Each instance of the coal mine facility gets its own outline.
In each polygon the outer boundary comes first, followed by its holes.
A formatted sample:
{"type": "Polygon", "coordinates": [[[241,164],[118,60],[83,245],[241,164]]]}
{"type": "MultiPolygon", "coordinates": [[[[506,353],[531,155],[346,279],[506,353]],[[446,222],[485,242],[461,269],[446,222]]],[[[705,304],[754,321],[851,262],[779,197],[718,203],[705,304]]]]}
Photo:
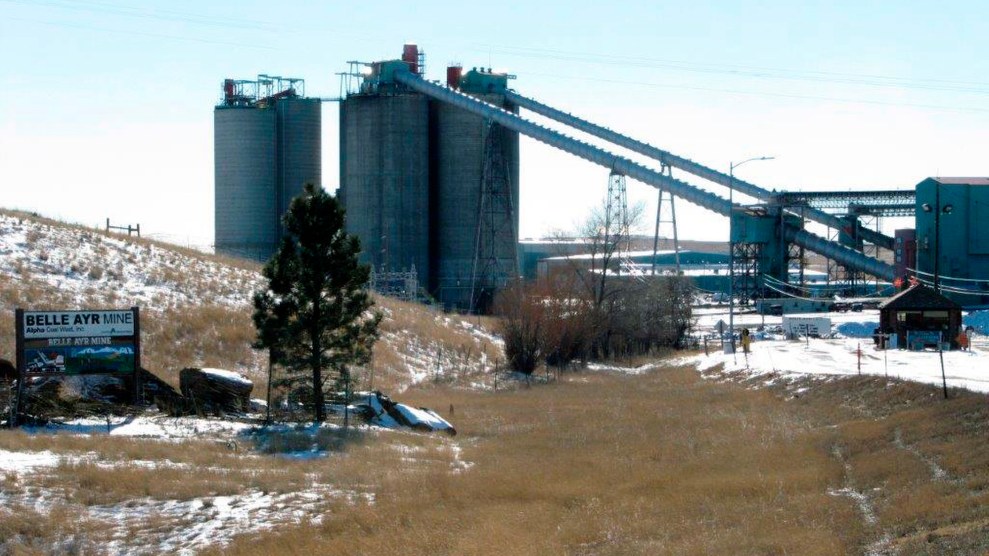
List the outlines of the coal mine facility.
{"type": "Polygon", "coordinates": [[[293,198],[301,194],[306,183],[321,184],[321,100],[304,97],[304,83],[302,79],[260,75],[254,80],[224,79],[222,100],[214,109],[215,223],[215,253],[266,262],[275,252],[283,234],[281,218],[293,198]]]}
{"type": "Polygon", "coordinates": [[[519,277],[519,135],[524,135],[593,163],[621,178],[622,194],[613,196],[609,179],[608,199],[624,199],[624,177],[650,185],[671,198],[698,205],[730,219],[731,288],[739,299],[802,295],[798,281],[809,252],[826,259],[828,280],[845,286],[852,295],[890,295],[899,284],[922,281],[965,306],[989,306],[989,250],[983,223],[989,221],[989,178],[926,178],[914,187],[897,190],[829,191],[777,191],[758,186],[524,96],[509,86],[515,76],[482,68],[447,67],[444,81],[426,80],[424,52],[408,43],[398,59],[372,62],[349,62],[349,71],[341,73],[341,96],[333,99],[305,98],[301,80],[260,75],[256,81],[224,80],[222,98],[215,110],[216,252],[264,261],[272,254],[283,233],[279,218],[306,182],[320,183],[320,102],[339,101],[339,197],[347,211],[347,229],[362,240],[362,261],[372,266],[372,286],[418,299],[431,298],[448,310],[487,311],[496,292],[519,277]],[[523,110],[549,120],[561,128],[580,132],[654,160],[658,170],[528,119],[523,110]],[[758,199],[758,204],[741,205],[672,176],[672,169],[758,199]],[[880,218],[914,218],[915,226],[890,236],[880,232],[880,218]],[[823,235],[805,229],[808,222],[828,231],[823,235]],[[401,286],[384,287],[393,277],[401,286]]]}

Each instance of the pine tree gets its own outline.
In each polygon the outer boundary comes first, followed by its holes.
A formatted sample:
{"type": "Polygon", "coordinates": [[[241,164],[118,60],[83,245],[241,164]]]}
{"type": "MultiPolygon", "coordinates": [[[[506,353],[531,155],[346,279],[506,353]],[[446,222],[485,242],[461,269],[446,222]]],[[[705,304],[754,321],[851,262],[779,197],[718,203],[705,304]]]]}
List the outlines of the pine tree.
{"type": "Polygon", "coordinates": [[[366,288],[369,277],[369,267],[358,263],[359,240],[344,232],[344,210],[336,199],[314,184],[307,184],[302,195],[293,200],[284,218],[286,233],[279,248],[262,270],[268,282],[267,288],[255,293],[253,319],[258,333],[255,347],[270,350],[273,362],[287,369],[287,377],[277,385],[301,389],[311,395],[316,423],[325,420],[324,388],[329,377],[349,384],[349,366],[368,363],[372,347],[378,336],[380,314],[371,311],[373,302],[366,288]]]}

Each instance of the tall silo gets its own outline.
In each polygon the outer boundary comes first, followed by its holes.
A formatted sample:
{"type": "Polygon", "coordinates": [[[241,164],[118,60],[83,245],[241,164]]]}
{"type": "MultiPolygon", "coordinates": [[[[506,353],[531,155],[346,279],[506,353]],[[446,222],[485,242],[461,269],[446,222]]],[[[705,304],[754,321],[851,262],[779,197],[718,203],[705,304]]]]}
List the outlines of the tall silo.
{"type": "Polygon", "coordinates": [[[215,249],[217,253],[263,261],[268,260],[277,248],[283,232],[281,218],[291,200],[301,192],[306,181],[321,185],[321,101],[300,96],[303,80],[262,75],[256,80],[224,80],[222,100],[214,110],[215,203],[215,249]]]}
{"type": "MultiPolygon", "coordinates": [[[[469,309],[472,304],[471,295],[478,296],[478,288],[502,285],[507,278],[502,269],[513,268],[517,271],[517,248],[519,177],[519,145],[517,132],[489,124],[482,118],[445,103],[433,102],[431,106],[431,235],[434,273],[430,291],[448,308],[469,309]],[[481,222],[483,210],[490,210],[493,199],[486,197],[487,207],[481,205],[482,182],[485,176],[485,159],[494,155],[505,163],[511,199],[512,210],[499,225],[502,231],[511,230],[506,234],[486,234],[481,222]],[[494,253],[501,271],[496,276],[484,275],[496,271],[478,259],[479,249],[489,254],[494,253]],[[484,242],[490,240],[498,243],[485,249],[484,242]]],[[[463,92],[511,111],[518,110],[506,102],[503,93],[508,76],[474,70],[466,74],[461,82],[463,92]]]]}
{"type": "Polygon", "coordinates": [[[396,272],[415,269],[420,283],[425,286],[429,276],[429,184],[428,103],[425,97],[416,93],[371,91],[349,96],[341,102],[340,122],[341,138],[340,145],[341,197],[345,206],[347,232],[359,236],[362,246],[361,261],[374,265],[375,271],[396,272]]]}
{"type": "Polygon", "coordinates": [[[263,261],[269,256],[278,235],[273,224],[278,218],[273,194],[277,186],[276,118],[274,109],[261,109],[254,106],[218,106],[214,112],[215,214],[215,249],[217,253],[263,261]]]}
{"type": "Polygon", "coordinates": [[[275,108],[277,119],[278,170],[279,184],[277,207],[279,216],[285,212],[292,199],[301,194],[306,182],[321,186],[321,100],[312,98],[290,97],[276,101],[275,108]]]}

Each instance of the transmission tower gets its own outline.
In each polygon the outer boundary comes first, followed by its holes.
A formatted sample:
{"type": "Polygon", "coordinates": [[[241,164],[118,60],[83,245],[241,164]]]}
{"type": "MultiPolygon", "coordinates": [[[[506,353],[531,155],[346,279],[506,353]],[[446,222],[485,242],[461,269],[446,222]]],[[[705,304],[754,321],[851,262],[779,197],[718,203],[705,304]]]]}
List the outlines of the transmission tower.
{"type": "MultiPolygon", "coordinates": [[[[658,190],[658,200],[656,216],[655,232],[653,246],[653,254],[651,264],[651,275],[656,275],[656,260],[661,229],[661,224],[668,224],[670,229],[670,234],[668,237],[672,238],[674,254],[675,273],[679,275],[681,271],[680,263],[678,234],[674,198],[671,192],[661,187],[658,190]],[[667,197],[668,215],[664,221],[663,217],[664,195],[667,197]]],[[[669,177],[672,177],[672,168],[668,165],[662,165],[662,172],[669,177]]]]}
{"type": "Polygon", "coordinates": [[[507,132],[503,127],[488,121],[484,131],[485,137],[477,212],[477,225],[475,237],[475,253],[472,271],[470,305],[470,313],[488,310],[496,291],[518,276],[517,233],[515,222],[515,203],[512,192],[510,160],[505,151],[505,136],[507,132]]]}
{"type": "MultiPolygon", "coordinates": [[[[608,191],[606,202],[604,252],[607,257],[610,253],[610,259],[616,261],[619,269],[628,272],[634,269],[629,253],[630,249],[630,227],[627,208],[627,200],[626,179],[624,175],[613,171],[609,176],[608,191]]],[[[605,267],[602,271],[608,271],[605,267]]]]}

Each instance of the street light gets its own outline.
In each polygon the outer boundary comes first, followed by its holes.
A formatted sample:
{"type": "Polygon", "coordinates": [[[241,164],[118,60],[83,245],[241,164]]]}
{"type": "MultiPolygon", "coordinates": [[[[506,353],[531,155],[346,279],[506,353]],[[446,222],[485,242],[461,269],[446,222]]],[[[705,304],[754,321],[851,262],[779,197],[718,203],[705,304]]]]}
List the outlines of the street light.
{"type": "Polygon", "coordinates": [[[729,187],[729,199],[731,210],[729,217],[729,325],[730,341],[729,345],[732,354],[734,354],[736,349],[734,331],[734,253],[733,216],[734,212],[733,193],[734,169],[748,162],[754,161],[773,160],[773,156],[763,156],[761,157],[755,157],[744,160],[738,163],[730,162],[729,187]]]}
{"type": "Polygon", "coordinates": [[[935,237],[934,254],[933,283],[933,287],[936,292],[940,293],[939,271],[940,247],[940,214],[950,214],[953,209],[953,204],[947,204],[941,207],[940,198],[940,183],[935,183],[935,206],[933,207],[928,203],[924,203],[920,206],[924,212],[931,213],[933,212],[934,216],[935,237]]]}

